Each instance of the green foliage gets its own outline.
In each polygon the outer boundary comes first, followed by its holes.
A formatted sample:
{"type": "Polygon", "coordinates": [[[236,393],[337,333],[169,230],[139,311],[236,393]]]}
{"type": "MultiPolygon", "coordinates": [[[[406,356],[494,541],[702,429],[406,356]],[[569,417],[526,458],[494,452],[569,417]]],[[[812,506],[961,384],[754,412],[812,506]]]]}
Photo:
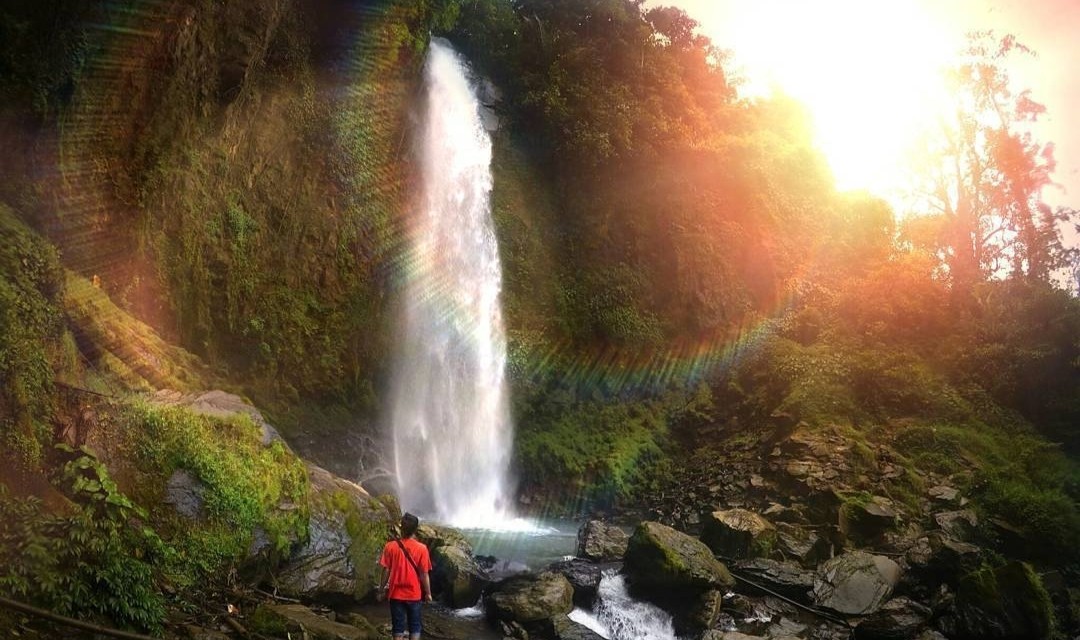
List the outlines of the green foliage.
{"type": "Polygon", "coordinates": [[[0,204],[0,332],[0,444],[19,464],[34,465],[40,460],[41,451],[51,436],[47,422],[53,406],[53,382],[52,357],[61,350],[62,318],[59,307],[64,295],[64,276],[56,250],[21,223],[7,207],[0,204]]]}
{"type": "Polygon", "coordinates": [[[195,546],[204,548],[208,544],[219,549],[218,558],[236,561],[249,545],[257,527],[264,529],[278,554],[286,551],[290,543],[306,535],[309,512],[306,503],[308,480],[303,464],[278,439],[263,447],[259,428],[246,416],[224,419],[201,416],[181,408],[158,407],[136,402],[126,409],[125,419],[136,435],[137,463],[143,472],[163,480],[178,468],[188,471],[207,487],[203,497],[207,515],[212,525],[211,540],[200,540],[195,546]],[[219,534],[225,538],[213,540],[219,534]]]}
{"type": "Polygon", "coordinates": [[[28,599],[60,614],[78,617],[105,617],[123,626],[155,631],[160,630],[165,616],[164,599],[156,582],[156,568],[171,551],[145,522],[147,514],[119,491],[102,464],[86,452],[67,449],[63,452],[72,458],[60,469],[57,484],[74,503],[66,514],[48,512],[37,498],[14,498],[0,484],[0,592],[12,597],[28,599]]]}

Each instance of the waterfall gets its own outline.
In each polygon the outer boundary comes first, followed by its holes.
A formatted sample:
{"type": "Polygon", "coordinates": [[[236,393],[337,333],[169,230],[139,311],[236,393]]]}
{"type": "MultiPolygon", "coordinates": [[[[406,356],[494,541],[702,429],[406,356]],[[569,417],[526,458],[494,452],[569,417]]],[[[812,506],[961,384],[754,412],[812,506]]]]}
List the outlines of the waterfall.
{"type": "Polygon", "coordinates": [[[656,606],[649,603],[635,600],[630,596],[623,576],[612,570],[608,570],[603,573],[598,590],[597,599],[593,613],[577,608],[570,615],[571,619],[587,627],[608,640],[676,640],[672,619],[670,615],[656,606]]]}
{"type": "Polygon", "coordinates": [[[492,526],[505,518],[511,433],[505,378],[506,342],[500,308],[501,271],[490,206],[492,143],[481,119],[480,106],[465,62],[445,41],[434,39],[424,68],[424,101],[417,147],[421,185],[420,199],[409,222],[410,248],[391,405],[393,449],[402,508],[461,527],[492,526]]]}

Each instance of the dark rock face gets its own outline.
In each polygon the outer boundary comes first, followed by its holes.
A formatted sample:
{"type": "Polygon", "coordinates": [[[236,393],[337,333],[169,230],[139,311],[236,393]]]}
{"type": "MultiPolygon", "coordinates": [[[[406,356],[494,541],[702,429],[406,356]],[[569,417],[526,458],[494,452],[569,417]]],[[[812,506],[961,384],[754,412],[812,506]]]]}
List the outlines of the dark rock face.
{"type": "Polygon", "coordinates": [[[1038,640],[1049,638],[1052,629],[1053,611],[1050,599],[1037,574],[1026,564],[1014,561],[997,569],[984,568],[963,578],[958,585],[956,600],[956,636],[964,640],[1038,640]]]}
{"type": "Polygon", "coordinates": [[[656,522],[644,522],[639,525],[630,539],[626,552],[624,570],[631,585],[640,591],[658,595],[666,595],[675,592],[702,592],[712,588],[721,588],[733,586],[734,580],[723,564],[716,560],[709,548],[697,539],[656,522]]]}
{"type": "Polygon", "coordinates": [[[603,640],[603,637],[584,626],[575,622],[566,616],[557,616],[552,621],[552,637],[556,640],[603,640]]]}
{"type": "Polygon", "coordinates": [[[776,550],[783,558],[796,561],[806,568],[814,567],[829,555],[829,542],[812,530],[802,526],[782,522],[776,524],[777,531],[776,550]]]}
{"type": "Polygon", "coordinates": [[[573,598],[575,605],[591,609],[595,602],[602,575],[602,567],[589,561],[577,559],[553,563],[548,569],[562,574],[569,582],[574,590],[573,598]]]}
{"type": "Polygon", "coordinates": [[[190,519],[198,519],[203,513],[205,486],[201,481],[185,470],[177,469],[168,479],[166,485],[166,494],[164,500],[167,504],[171,504],[180,515],[190,519]]]}
{"type": "Polygon", "coordinates": [[[899,597],[891,600],[874,613],[860,622],[857,626],[855,632],[856,640],[911,640],[916,637],[931,616],[931,612],[929,608],[903,597],[899,597]]]}
{"type": "Polygon", "coordinates": [[[844,537],[860,544],[870,543],[881,538],[885,533],[893,529],[897,525],[898,513],[887,499],[878,496],[874,496],[867,500],[861,500],[845,498],[839,510],[839,530],[844,537]]]}
{"type": "Polygon", "coordinates": [[[767,557],[776,545],[777,535],[775,527],[759,514],[743,509],[732,509],[713,512],[705,517],[701,539],[713,552],[724,557],[738,559],[756,557],[767,557]]]}
{"type": "Polygon", "coordinates": [[[492,592],[485,597],[484,601],[488,616],[496,620],[526,624],[545,620],[569,613],[573,608],[573,588],[563,575],[553,572],[545,572],[538,575],[530,575],[526,574],[509,578],[495,585],[492,592]]]}
{"type": "Polygon", "coordinates": [[[955,539],[960,540],[968,540],[973,536],[978,525],[978,518],[974,511],[967,509],[962,510],[942,512],[934,514],[934,520],[937,524],[946,534],[955,539]]]}
{"type": "Polygon", "coordinates": [[[904,554],[903,561],[906,570],[903,578],[904,588],[913,593],[927,595],[942,584],[955,586],[960,578],[979,567],[982,560],[982,552],[979,547],[952,539],[942,532],[934,531],[918,539],[904,554]]]}
{"type": "MultiPolygon", "coordinates": [[[[765,559],[753,559],[735,562],[732,566],[738,573],[754,583],[772,591],[799,602],[808,603],[810,593],[814,587],[815,581],[815,573],[792,564],[765,559]]],[[[750,593],[755,594],[758,590],[750,586],[746,586],[740,581],[738,589],[745,589],[750,593]]]]}
{"type": "Polygon", "coordinates": [[[580,527],[577,536],[577,556],[598,562],[608,562],[621,560],[627,548],[629,537],[622,529],[598,520],[589,520],[580,527]]]}
{"type": "Polygon", "coordinates": [[[888,558],[857,551],[843,554],[824,563],[819,569],[814,583],[813,596],[816,605],[844,614],[855,615],[868,615],[876,611],[888,598],[899,581],[901,573],[900,567],[888,558]]]}

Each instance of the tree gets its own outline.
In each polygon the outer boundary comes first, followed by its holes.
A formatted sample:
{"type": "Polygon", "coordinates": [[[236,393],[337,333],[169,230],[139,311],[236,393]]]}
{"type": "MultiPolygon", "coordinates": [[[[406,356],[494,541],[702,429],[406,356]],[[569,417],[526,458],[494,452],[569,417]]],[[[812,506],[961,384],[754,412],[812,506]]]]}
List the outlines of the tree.
{"type": "Polygon", "coordinates": [[[965,292],[989,275],[1008,275],[1046,282],[1053,271],[1063,266],[1067,257],[1061,243],[1059,225],[1076,214],[1071,209],[1052,210],[1043,200],[1043,191],[1052,184],[1050,176],[1054,169],[1053,145],[1036,140],[1029,129],[1045,111],[1045,107],[1031,98],[1029,91],[1013,92],[1006,67],[1011,56],[1033,54],[1012,36],[995,39],[988,33],[974,34],[960,62],[949,74],[954,93],[953,110],[940,119],[940,130],[930,139],[920,172],[921,192],[931,212],[940,217],[938,242],[956,292],[965,292]]]}

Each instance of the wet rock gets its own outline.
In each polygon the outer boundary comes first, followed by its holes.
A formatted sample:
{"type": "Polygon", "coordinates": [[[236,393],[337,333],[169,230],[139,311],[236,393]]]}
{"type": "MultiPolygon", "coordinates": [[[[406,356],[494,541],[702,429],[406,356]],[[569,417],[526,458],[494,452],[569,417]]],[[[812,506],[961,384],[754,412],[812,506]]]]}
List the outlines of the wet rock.
{"type": "Polygon", "coordinates": [[[538,575],[525,574],[509,578],[495,585],[492,592],[484,598],[484,602],[487,613],[490,617],[497,620],[518,622],[523,624],[547,619],[567,614],[573,609],[573,588],[563,575],[553,572],[545,572],[538,575]]]}
{"type": "Polygon", "coordinates": [[[812,530],[801,526],[781,522],[776,524],[777,532],[776,550],[786,559],[795,560],[805,567],[813,567],[829,556],[829,542],[812,530]]]}
{"type": "MultiPolygon", "coordinates": [[[[815,581],[814,573],[791,563],[786,563],[765,559],[754,559],[734,562],[732,566],[740,575],[760,586],[784,596],[800,602],[808,602],[810,593],[814,587],[815,581]]],[[[744,589],[751,593],[764,593],[751,586],[740,582],[737,588],[744,589]]]]}
{"type": "Polygon", "coordinates": [[[569,582],[573,588],[574,592],[573,598],[575,605],[589,609],[593,607],[602,576],[602,567],[594,563],[579,559],[573,559],[552,564],[548,569],[562,574],[569,582]]]}
{"type": "Polygon", "coordinates": [[[915,638],[931,616],[931,609],[904,597],[891,599],[876,612],[859,622],[855,630],[855,640],[911,640],[915,638]]]}
{"type": "Polygon", "coordinates": [[[471,607],[477,603],[483,590],[491,581],[467,549],[453,545],[441,545],[431,552],[431,556],[433,568],[431,578],[433,592],[447,605],[454,608],[471,607]]]}
{"type": "Polygon", "coordinates": [[[619,528],[599,520],[589,520],[579,528],[577,536],[577,556],[598,562],[605,562],[621,560],[626,551],[629,535],[619,528]]]}
{"type": "Polygon", "coordinates": [[[427,523],[423,523],[417,528],[416,539],[423,543],[432,551],[443,546],[455,546],[465,551],[471,555],[473,550],[471,545],[465,537],[463,533],[451,527],[427,523]]]}
{"type": "Polygon", "coordinates": [[[700,640],[768,640],[761,636],[753,636],[744,634],[739,632],[729,631],[710,630],[705,633],[700,640]]]}
{"type": "Polygon", "coordinates": [[[288,630],[295,633],[302,633],[314,640],[364,640],[373,639],[378,637],[356,627],[331,621],[317,614],[309,608],[296,604],[276,605],[267,607],[269,611],[284,621],[288,630]]]}
{"type": "Polygon", "coordinates": [[[878,496],[869,496],[845,493],[840,495],[842,502],[839,511],[838,523],[841,534],[846,538],[861,544],[873,542],[895,527],[897,522],[898,514],[888,499],[878,496]]]}
{"type": "Polygon", "coordinates": [[[674,613],[673,622],[676,633],[681,636],[688,635],[695,635],[713,627],[721,615],[723,607],[723,593],[715,588],[701,594],[687,610],[678,610],[674,613]]]}
{"type": "Polygon", "coordinates": [[[813,590],[813,597],[816,604],[843,614],[856,615],[868,615],[874,612],[888,599],[899,580],[901,572],[897,564],[888,558],[856,551],[842,554],[824,563],[818,570],[813,590]]]}
{"type": "Polygon", "coordinates": [[[552,621],[552,636],[557,640],[603,640],[603,637],[584,626],[575,622],[566,616],[557,616],[552,621]]]}
{"type": "Polygon", "coordinates": [[[1013,561],[997,569],[984,568],[963,578],[958,585],[956,599],[956,635],[963,640],[1037,640],[1049,638],[1052,629],[1053,611],[1050,599],[1037,574],[1025,563],[1013,561]]]}
{"type": "Polygon", "coordinates": [[[942,532],[935,531],[917,539],[911,548],[906,551],[903,557],[903,562],[907,571],[903,579],[906,588],[915,593],[932,591],[942,584],[956,585],[960,577],[978,568],[982,560],[982,553],[979,547],[954,540],[942,532]]]}
{"type": "Polygon", "coordinates": [[[293,552],[285,565],[276,572],[272,585],[283,595],[296,598],[312,598],[340,596],[364,598],[373,594],[381,573],[376,561],[386,541],[390,523],[390,516],[387,508],[358,485],[308,463],[311,511],[308,540],[293,552]]]}
{"type": "Polygon", "coordinates": [[[933,517],[938,526],[948,535],[958,540],[967,540],[972,538],[976,531],[978,524],[978,518],[974,511],[967,509],[936,513],[933,517]]]}
{"type": "Polygon", "coordinates": [[[639,525],[630,539],[625,556],[624,570],[631,585],[637,590],[660,595],[683,591],[703,592],[709,589],[734,586],[734,580],[724,565],[717,560],[710,549],[699,540],[656,522],[644,522],[639,525]]]}
{"type": "Polygon", "coordinates": [[[705,517],[701,540],[716,554],[730,558],[768,557],[776,544],[777,534],[775,527],[761,516],[753,512],[741,508],[722,511],[715,511],[705,517]]]}

